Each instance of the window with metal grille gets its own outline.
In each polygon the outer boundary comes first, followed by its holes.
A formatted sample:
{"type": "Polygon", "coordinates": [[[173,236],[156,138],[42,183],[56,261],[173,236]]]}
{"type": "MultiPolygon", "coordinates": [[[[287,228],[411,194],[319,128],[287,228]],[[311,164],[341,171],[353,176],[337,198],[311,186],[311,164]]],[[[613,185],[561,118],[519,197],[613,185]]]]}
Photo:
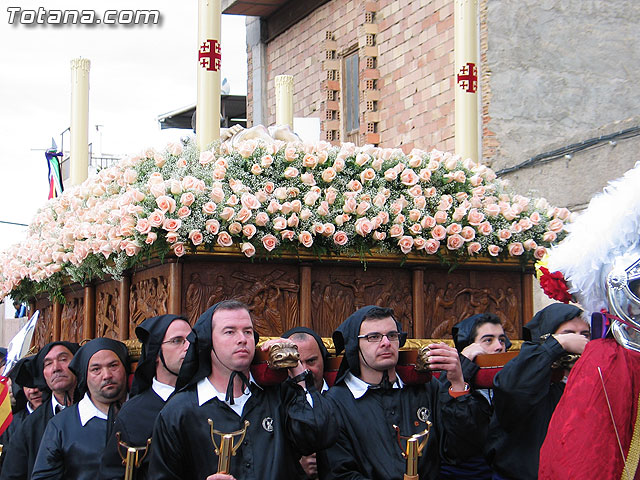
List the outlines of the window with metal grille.
{"type": "Polygon", "coordinates": [[[344,82],[345,128],[346,132],[351,132],[359,129],[359,58],[357,52],[345,57],[344,66],[344,82]]]}

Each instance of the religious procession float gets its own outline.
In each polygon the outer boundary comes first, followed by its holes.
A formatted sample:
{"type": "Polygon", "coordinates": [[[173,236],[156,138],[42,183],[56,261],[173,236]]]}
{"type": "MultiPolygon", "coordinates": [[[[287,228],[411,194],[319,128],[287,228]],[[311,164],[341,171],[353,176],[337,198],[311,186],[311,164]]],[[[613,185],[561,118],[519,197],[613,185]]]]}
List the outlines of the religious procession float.
{"type": "MultiPolygon", "coordinates": [[[[200,14],[196,139],[171,144],[162,150],[145,150],[78,182],[44,205],[31,223],[26,240],[0,254],[0,298],[9,295],[41,313],[32,342],[36,348],[54,340],[81,341],[99,336],[133,340],[135,327],[145,318],[167,313],[185,315],[192,323],[210,304],[233,297],[249,304],[260,336],[275,336],[296,325],[311,327],[326,338],[350,314],[364,305],[375,304],[391,307],[411,338],[448,338],[455,322],[475,313],[493,312],[500,317],[510,338],[520,338],[522,325],[533,315],[533,262],[542,259],[552,243],[562,240],[570,211],[549,205],[547,201],[515,194],[473,155],[437,151],[301,141],[293,132],[293,78],[288,83],[288,91],[277,91],[276,128],[255,127],[220,132],[220,11],[200,14]]],[[[82,91],[81,84],[88,79],[88,59],[73,60],[71,167],[87,154],[86,125],[73,124],[88,107],[88,86],[82,91]]],[[[477,91],[466,79],[456,89],[456,118],[465,119],[477,114],[477,91]],[[457,109],[468,103],[468,113],[457,109]]],[[[456,124],[456,138],[468,138],[477,151],[477,127],[456,124]]],[[[455,63],[477,62],[472,48],[455,63]]]]}

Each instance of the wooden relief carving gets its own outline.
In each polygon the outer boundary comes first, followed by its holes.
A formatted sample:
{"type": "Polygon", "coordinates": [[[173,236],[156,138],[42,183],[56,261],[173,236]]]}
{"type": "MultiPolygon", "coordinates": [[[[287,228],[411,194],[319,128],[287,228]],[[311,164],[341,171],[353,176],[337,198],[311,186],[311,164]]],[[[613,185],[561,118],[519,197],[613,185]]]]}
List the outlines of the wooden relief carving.
{"type": "Polygon", "coordinates": [[[404,331],[413,332],[411,288],[408,275],[388,269],[370,269],[365,273],[357,269],[345,269],[343,273],[337,273],[335,269],[314,269],[311,291],[312,309],[312,322],[315,330],[324,336],[330,336],[337,326],[356,310],[367,305],[376,305],[393,308],[397,319],[402,324],[404,331]]]}
{"type": "Polygon", "coordinates": [[[36,350],[38,350],[48,343],[53,342],[53,305],[49,303],[45,306],[38,305],[40,312],[39,318],[34,333],[32,343],[36,350]]]}
{"type": "Polygon", "coordinates": [[[144,320],[151,317],[166,314],[168,307],[169,290],[167,278],[164,275],[150,278],[143,279],[131,285],[131,290],[129,308],[130,313],[129,332],[129,338],[135,338],[135,327],[144,320]]]}
{"type": "Polygon", "coordinates": [[[233,298],[242,301],[248,305],[252,313],[256,330],[261,335],[277,335],[299,323],[299,287],[295,270],[286,267],[234,265],[229,265],[230,268],[219,268],[215,270],[192,272],[189,277],[183,304],[185,313],[191,324],[209,307],[220,301],[233,298]]]}
{"type": "Polygon", "coordinates": [[[66,341],[77,342],[84,340],[83,329],[84,299],[76,297],[70,297],[62,307],[61,320],[61,339],[66,341]]]}
{"type": "Polygon", "coordinates": [[[506,333],[510,338],[520,338],[522,321],[521,298],[518,275],[506,276],[499,276],[494,273],[486,272],[487,277],[480,282],[458,281],[464,279],[459,277],[445,283],[438,281],[425,281],[425,320],[427,324],[426,333],[429,338],[451,338],[451,328],[458,322],[472,315],[479,313],[494,313],[501,319],[506,333]],[[478,285],[469,286],[470,282],[478,285]],[[517,288],[510,285],[519,285],[517,288]]]}
{"type": "Polygon", "coordinates": [[[115,339],[119,339],[119,322],[118,307],[120,295],[117,282],[111,282],[115,288],[111,288],[103,287],[98,290],[96,301],[96,337],[106,337],[115,339]]]}

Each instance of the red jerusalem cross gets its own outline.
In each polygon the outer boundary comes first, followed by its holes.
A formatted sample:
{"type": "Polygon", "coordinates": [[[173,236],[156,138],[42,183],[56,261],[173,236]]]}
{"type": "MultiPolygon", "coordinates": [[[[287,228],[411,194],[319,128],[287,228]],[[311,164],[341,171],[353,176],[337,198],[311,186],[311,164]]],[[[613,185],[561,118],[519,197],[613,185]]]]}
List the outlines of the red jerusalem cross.
{"type": "Polygon", "coordinates": [[[202,44],[199,50],[199,64],[208,71],[219,71],[221,67],[221,50],[220,43],[216,40],[209,39],[202,44]]]}
{"type": "Polygon", "coordinates": [[[464,90],[469,93],[475,93],[477,90],[477,80],[478,80],[476,67],[474,63],[468,63],[460,69],[460,72],[457,76],[457,82],[462,88],[464,90]]]}

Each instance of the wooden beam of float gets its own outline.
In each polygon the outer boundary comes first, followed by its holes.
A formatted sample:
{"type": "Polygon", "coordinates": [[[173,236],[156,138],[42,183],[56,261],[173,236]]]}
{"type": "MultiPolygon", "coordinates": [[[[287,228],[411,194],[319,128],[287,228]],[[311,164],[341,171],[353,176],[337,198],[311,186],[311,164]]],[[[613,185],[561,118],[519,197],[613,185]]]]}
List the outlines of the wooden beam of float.
{"type": "Polygon", "coordinates": [[[470,158],[476,162],[479,162],[479,144],[478,101],[479,84],[478,53],[478,23],[477,0],[455,0],[454,18],[455,38],[455,153],[459,155],[464,159],[470,158]]]}
{"type": "Polygon", "coordinates": [[[221,62],[221,0],[199,0],[198,17],[198,63],[197,86],[196,131],[197,143],[201,151],[205,150],[207,146],[220,137],[220,118],[221,62]]]}
{"type": "Polygon", "coordinates": [[[88,178],[88,128],[89,106],[89,83],[90,61],[87,59],[78,58],[71,61],[71,112],[70,135],[71,139],[70,156],[70,179],[71,185],[78,185],[88,178]]]}

